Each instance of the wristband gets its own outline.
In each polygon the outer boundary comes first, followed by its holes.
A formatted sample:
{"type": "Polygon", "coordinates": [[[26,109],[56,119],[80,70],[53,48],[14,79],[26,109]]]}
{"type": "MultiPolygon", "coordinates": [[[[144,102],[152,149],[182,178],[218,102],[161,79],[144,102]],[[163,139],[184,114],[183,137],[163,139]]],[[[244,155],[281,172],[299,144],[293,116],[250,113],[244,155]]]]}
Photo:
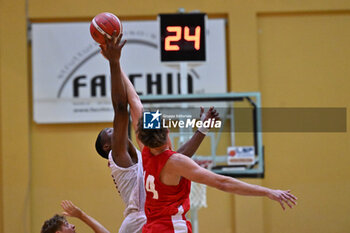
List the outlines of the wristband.
{"type": "Polygon", "coordinates": [[[208,131],[209,133],[209,128],[206,128],[202,126],[203,127],[198,128],[198,131],[205,135],[207,135],[208,131]]]}
{"type": "MultiPolygon", "coordinates": [[[[209,128],[207,128],[202,125],[199,129],[198,127],[198,131],[205,135],[207,135],[208,131],[209,133],[209,128]]],[[[206,113],[204,113],[201,115],[201,119],[200,119],[203,123],[206,117],[206,113]]]]}

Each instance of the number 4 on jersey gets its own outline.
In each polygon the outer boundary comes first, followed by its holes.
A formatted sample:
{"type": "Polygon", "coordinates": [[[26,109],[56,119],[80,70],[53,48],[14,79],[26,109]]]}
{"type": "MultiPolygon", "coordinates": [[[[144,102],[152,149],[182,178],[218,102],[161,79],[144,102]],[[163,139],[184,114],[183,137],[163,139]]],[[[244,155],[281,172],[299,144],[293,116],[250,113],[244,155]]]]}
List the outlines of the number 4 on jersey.
{"type": "MultiPolygon", "coordinates": [[[[155,177],[151,175],[148,175],[145,183],[145,187],[146,191],[154,193],[153,194],[153,199],[158,199],[158,193],[155,189],[155,183],[154,185],[155,177]]],[[[145,171],[144,173],[144,178],[145,176],[145,171]]]]}

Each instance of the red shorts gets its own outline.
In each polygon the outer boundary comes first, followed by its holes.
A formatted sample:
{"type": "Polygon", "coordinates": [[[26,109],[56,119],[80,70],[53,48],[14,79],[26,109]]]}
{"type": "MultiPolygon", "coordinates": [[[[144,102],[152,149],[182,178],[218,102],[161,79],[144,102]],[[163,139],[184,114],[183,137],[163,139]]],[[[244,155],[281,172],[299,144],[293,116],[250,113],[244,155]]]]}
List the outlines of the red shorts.
{"type": "Polygon", "coordinates": [[[192,227],[190,222],[185,219],[176,219],[169,217],[169,219],[164,219],[151,221],[147,221],[142,230],[142,233],[188,233],[192,233],[192,227]]]}

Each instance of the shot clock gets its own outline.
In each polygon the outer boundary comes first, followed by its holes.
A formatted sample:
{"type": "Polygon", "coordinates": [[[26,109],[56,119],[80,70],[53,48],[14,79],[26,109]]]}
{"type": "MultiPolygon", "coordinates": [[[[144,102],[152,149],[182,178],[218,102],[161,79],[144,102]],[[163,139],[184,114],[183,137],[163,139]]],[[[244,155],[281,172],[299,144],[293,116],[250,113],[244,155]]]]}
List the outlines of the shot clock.
{"type": "Polygon", "coordinates": [[[202,62],[206,60],[205,35],[205,23],[206,15],[203,13],[183,13],[179,14],[159,14],[160,26],[160,38],[161,60],[163,62],[202,62]]]}

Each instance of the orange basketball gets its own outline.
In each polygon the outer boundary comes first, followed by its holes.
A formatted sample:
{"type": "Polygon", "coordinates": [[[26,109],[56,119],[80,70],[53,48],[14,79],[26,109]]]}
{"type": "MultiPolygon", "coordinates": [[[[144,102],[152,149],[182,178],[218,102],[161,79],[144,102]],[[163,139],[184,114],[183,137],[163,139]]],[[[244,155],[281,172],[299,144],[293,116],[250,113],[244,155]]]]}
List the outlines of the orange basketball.
{"type": "Polygon", "coordinates": [[[113,31],[116,31],[117,37],[122,31],[122,26],[121,22],[118,17],[111,13],[106,12],[98,14],[94,17],[90,25],[90,33],[92,37],[97,43],[101,44],[105,44],[104,34],[105,36],[106,34],[108,38],[111,38],[113,31]]]}

